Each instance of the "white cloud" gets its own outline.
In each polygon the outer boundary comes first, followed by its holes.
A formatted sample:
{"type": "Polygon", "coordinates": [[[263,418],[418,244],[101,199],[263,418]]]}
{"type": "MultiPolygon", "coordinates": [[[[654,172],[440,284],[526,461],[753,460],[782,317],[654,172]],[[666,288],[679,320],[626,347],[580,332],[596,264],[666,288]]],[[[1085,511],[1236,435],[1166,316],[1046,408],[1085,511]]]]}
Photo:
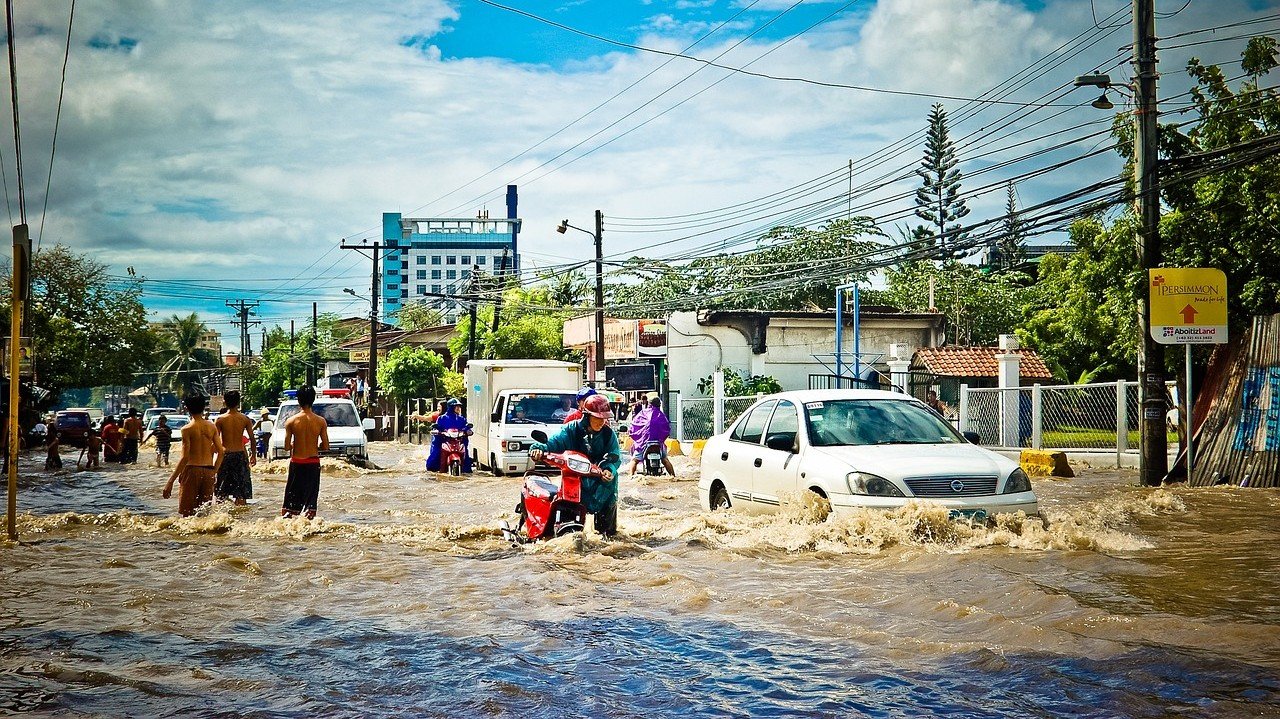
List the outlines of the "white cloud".
{"type": "MultiPolygon", "coordinates": [[[[554,69],[493,58],[443,61],[430,42],[457,10],[443,0],[367,3],[354,13],[349,3],[267,4],[248,1],[175,5],[158,0],[79,5],[45,244],[58,240],[150,276],[288,277],[347,235],[379,226],[382,211],[412,211],[525,149],[662,63],[662,57],[614,52],[554,69]]],[[[734,76],[697,95],[726,72],[709,68],[559,161],[564,162],[688,97],[686,104],[536,183],[537,165],[624,115],[698,67],[680,59],[616,101],[515,163],[421,212],[480,209],[467,201],[531,171],[520,181],[526,261],[589,252],[587,238],[568,240],[552,231],[563,216],[586,224],[597,207],[610,216],[670,215],[736,203],[793,185],[866,155],[922,127],[931,100],[734,76]]],[[[990,0],[882,0],[872,7],[799,38],[750,66],[757,71],[855,84],[969,96],[992,87],[1091,24],[1087,6],[1063,0],[1033,14],[1020,4],[990,0]]],[[[38,221],[62,48],[65,6],[45,3],[19,7],[19,57],[29,212],[38,221]]],[[[1013,95],[1026,101],[1111,57],[1129,38],[1125,28],[1013,95]]],[[[1164,24],[1175,30],[1250,16],[1242,0],[1217,5],[1211,21],[1198,5],[1164,24]]],[[[957,114],[956,133],[980,141],[1005,130],[981,129],[1012,108],[993,108],[968,121],[957,114]]],[[[687,41],[688,24],[655,25],[641,42],[674,50],[687,41]]],[[[635,249],[672,236],[609,232],[608,252],[635,249]]],[[[727,54],[723,62],[743,66],[778,43],[749,42],[727,54]]],[[[349,252],[329,273],[348,272],[353,282],[366,282],[367,265],[349,252]]],[[[1049,195],[1069,180],[1052,179],[1020,189],[1027,200],[1049,195]]],[[[1072,176],[1083,184],[1119,167],[1107,158],[1072,176]]],[[[1089,120],[1087,104],[1033,133],[1089,120]]],[[[1002,193],[974,201],[974,216],[999,211],[1002,193]]],[[[914,165],[920,150],[912,146],[879,171],[914,165]]],[[[729,46],[711,38],[698,54],[711,58],[729,46]]],[[[1176,88],[1176,66],[1166,68],[1161,87],[1176,88]]],[[[300,309],[288,304],[265,312],[274,317],[300,309]]],[[[323,283],[340,298],[340,279],[323,283]]],[[[12,191],[12,148],[5,149],[12,191]]]]}

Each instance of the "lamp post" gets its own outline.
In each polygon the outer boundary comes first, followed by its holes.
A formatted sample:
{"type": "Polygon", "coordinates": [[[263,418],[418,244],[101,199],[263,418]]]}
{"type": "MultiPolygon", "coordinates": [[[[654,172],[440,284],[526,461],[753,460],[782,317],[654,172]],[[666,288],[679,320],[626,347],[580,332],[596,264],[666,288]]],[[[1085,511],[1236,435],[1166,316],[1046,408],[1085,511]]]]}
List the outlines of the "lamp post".
{"type": "Polygon", "coordinates": [[[604,370],[605,357],[604,336],[603,261],[602,247],[603,219],[602,211],[595,210],[595,233],[570,224],[567,219],[562,221],[555,231],[564,235],[570,227],[592,236],[594,240],[595,252],[595,346],[594,358],[595,372],[590,379],[596,381],[598,374],[604,370]]]}

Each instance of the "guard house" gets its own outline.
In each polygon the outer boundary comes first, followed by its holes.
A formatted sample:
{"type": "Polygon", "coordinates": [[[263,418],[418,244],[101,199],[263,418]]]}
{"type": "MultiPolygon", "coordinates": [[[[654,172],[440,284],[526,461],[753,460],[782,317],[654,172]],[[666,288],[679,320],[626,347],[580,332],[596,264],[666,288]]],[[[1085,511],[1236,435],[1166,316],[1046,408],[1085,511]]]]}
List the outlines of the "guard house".
{"type": "Polygon", "coordinates": [[[508,185],[506,199],[507,218],[491,218],[486,210],[470,218],[403,217],[401,213],[383,213],[383,243],[385,247],[381,288],[383,317],[394,322],[395,313],[406,304],[417,301],[427,302],[444,312],[446,323],[452,323],[467,309],[463,299],[469,290],[473,269],[490,275],[518,271],[520,264],[517,241],[521,223],[517,216],[517,193],[515,185],[508,185]]]}

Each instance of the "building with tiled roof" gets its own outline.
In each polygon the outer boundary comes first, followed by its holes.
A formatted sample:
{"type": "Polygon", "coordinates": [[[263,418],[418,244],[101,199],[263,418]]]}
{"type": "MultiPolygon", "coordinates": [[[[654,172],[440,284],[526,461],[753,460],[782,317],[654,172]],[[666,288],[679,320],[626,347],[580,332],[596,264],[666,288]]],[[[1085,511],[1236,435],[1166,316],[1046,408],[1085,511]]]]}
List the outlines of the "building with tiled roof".
{"type": "MultiPolygon", "coordinates": [[[[998,376],[998,362],[995,356],[1009,352],[998,347],[943,346],[937,347],[921,348],[915,353],[912,364],[912,370],[928,372],[941,377],[978,380],[989,379],[994,383],[998,376]]],[[[1024,384],[1052,380],[1053,375],[1039,355],[1032,349],[1018,349],[1011,352],[1020,355],[1019,370],[1020,378],[1024,384]]],[[[973,382],[972,386],[987,386],[973,382]]]]}

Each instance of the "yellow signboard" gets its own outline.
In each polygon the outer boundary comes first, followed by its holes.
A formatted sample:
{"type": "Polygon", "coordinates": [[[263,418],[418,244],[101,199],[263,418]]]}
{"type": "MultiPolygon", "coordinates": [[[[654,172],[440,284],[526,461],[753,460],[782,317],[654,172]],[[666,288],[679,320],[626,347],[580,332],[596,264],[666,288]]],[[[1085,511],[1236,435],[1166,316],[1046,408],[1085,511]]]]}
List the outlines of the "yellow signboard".
{"type": "MultiPolygon", "coordinates": [[[[361,364],[368,363],[370,354],[367,348],[358,350],[350,350],[348,362],[354,364],[361,364]]],[[[387,357],[388,351],[384,348],[378,349],[378,357],[379,361],[383,360],[387,357]]]]}
{"type": "Polygon", "coordinates": [[[1160,268],[1149,270],[1150,330],[1153,339],[1162,344],[1214,344],[1227,342],[1227,290],[1225,274],[1221,270],[1210,268],[1160,268]]]}

